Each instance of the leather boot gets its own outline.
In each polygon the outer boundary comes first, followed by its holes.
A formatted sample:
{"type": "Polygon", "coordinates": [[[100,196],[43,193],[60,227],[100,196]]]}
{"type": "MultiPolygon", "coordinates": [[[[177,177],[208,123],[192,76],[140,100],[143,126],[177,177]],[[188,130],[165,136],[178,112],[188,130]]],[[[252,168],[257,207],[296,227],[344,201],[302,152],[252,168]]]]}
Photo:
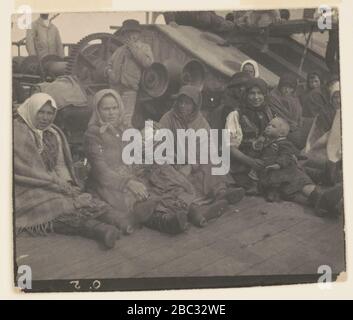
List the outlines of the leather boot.
{"type": "Polygon", "coordinates": [[[150,218],[145,224],[148,227],[152,229],[171,234],[177,234],[182,233],[186,231],[188,227],[187,218],[186,214],[183,212],[164,213],[162,212],[154,212],[150,218]]]}
{"type": "Polygon", "coordinates": [[[99,220],[107,224],[112,225],[116,227],[122,231],[124,235],[129,235],[133,233],[134,231],[133,223],[128,220],[128,219],[124,217],[125,215],[126,214],[122,214],[110,212],[99,217],[99,220]]]}
{"type": "Polygon", "coordinates": [[[329,188],[325,190],[320,190],[317,188],[313,191],[308,200],[313,204],[315,209],[315,213],[319,216],[338,216],[341,210],[338,210],[339,204],[343,197],[343,188],[341,184],[329,188]]]}
{"type": "Polygon", "coordinates": [[[219,217],[224,213],[228,206],[228,201],[226,200],[217,200],[210,204],[211,205],[207,205],[201,206],[191,205],[189,213],[189,219],[195,226],[200,227],[204,227],[206,226],[208,221],[215,218],[219,217]]]}
{"type": "Polygon", "coordinates": [[[245,190],[242,188],[230,188],[222,190],[216,195],[216,200],[227,200],[229,204],[233,205],[237,203],[243,199],[245,194],[245,190]]]}
{"type": "Polygon", "coordinates": [[[115,227],[111,225],[109,225],[97,220],[89,220],[85,222],[81,228],[81,230],[80,234],[89,238],[97,240],[103,243],[106,247],[110,249],[114,247],[115,246],[115,242],[119,237],[119,230],[115,227]]]}

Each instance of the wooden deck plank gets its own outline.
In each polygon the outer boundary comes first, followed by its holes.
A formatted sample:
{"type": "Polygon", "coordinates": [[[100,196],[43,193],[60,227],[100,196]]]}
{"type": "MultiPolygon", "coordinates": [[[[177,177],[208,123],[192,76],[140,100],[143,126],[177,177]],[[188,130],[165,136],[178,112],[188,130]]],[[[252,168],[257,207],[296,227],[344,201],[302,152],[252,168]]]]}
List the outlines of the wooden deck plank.
{"type": "Polygon", "coordinates": [[[304,208],[296,204],[286,202],[278,203],[268,203],[257,197],[248,197],[228,210],[222,217],[209,223],[207,227],[202,229],[191,226],[185,234],[174,236],[162,234],[156,231],[144,228],[129,236],[125,236],[116,243],[116,249],[106,250],[93,240],[76,237],[53,235],[46,237],[38,237],[18,236],[17,241],[17,251],[18,263],[32,265],[34,279],[62,279],[147,277],[190,276],[293,274],[299,274],[316,272],[318,265],[323,263],[330,264],[334,270],[340,271],[344,269],[344,236],[342,219],[335,221],[316,217],[309,208],[304,208]]]}
{"type": "Polygon", "coordinates": [[[215,276],[219,275],[230,276],[234,276],[238,274],[249,267],[249,263],[239,259],[233,257],[226,257],[214,263],[208,265],[196,270],[189,274],[189,276],[215,276]]]}
{"type": "Polygon", "coordinates": [[[160,277],[173,276],[185,276],[200,268],[200,266],[205,265],[211,264],[224,258],[225,256],[221,254],[212,248],[208,247],[204,247],[200,249],[194,250],[183,256],[177,259],[172,260],[172,261],[162,265],[149,271],[144,274],[144,276],[160,277]]]}
{"type": "MultiPolygon", "coordinates": [[[[298,224],[291,227],[288,231],[289,232],[300,239],[305,240],[306,240],[314,236],[318,233],[327,231],[333,223],[339,225],[339,224],[336,220],[335,222],[326,220],[318,217],[312,217],[314,218],[304,220],[304,221],[298,224]]],[[[342,225],[341,227],[341,231],[343,229],[342,225]]]]}
{"type": "Polygon", "coordinates": [[[291,251],[294,247],[299,246],[302,244],[300,241],[287,232],[284,231],[268,237],[262,241],[257,242],[253,244],[247,245],[243,245],[244,249],[248,250],[260,256],[264,259],[270,258],[284,251],[291,251]]]}

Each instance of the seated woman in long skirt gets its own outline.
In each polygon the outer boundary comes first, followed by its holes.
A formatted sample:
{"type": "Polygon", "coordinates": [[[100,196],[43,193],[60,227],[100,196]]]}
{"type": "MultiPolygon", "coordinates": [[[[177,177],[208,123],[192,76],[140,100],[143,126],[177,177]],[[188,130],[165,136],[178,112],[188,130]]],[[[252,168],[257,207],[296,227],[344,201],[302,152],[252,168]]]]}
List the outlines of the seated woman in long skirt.
{"type": "Polygon", "coordinates": [[[243,198],[244,194],[244,189],[231,187],[233,181],[229,175],[212,175],[212,165],[210,161],[206,163],[202,163],[201,158],[201,151],[202,141],[198,141],[191,152],[195,152],[195,164],[189,157],[189,150],[185,150],[182,145],[183,142],[178,140],[178,131],[191,130],[197,131],[204,130],[210,134],[210,126],[200,111],[202,100],[201,92],[198,87],[187,85],[180,88],[179,92],[173,97],[174,101],[174,105],[172,109],[163,115],[159,123],[161,128],[170,130],[173,135],[175,149],[177,158],[179,151],[184,149],[185,160],[183,164],[178,163],[174,166],[177,171],[185,176],[194,187],[197,195],[197,199],[189,204],[189,211],[188,216],[190,221],[197,226],[204,226],[208,220],[222,214],[229,204],[235,204],[243,198]]]}
{"type": "Polygon", "coordinates": [[[119,94],[115,90],[105,89],[96,93],[93,100],[93,114],[85,135],[85,151],[91,166],[91,170],[87,185],[88,189],[110,204],[114,209],[114,216],[111,222],[115,222],[122,228],[125,233],[131,233],[134,227],[143,225],[159,231],[174,234],[181,233],[187,229],[187,217],[186,202],[193,198],[193,192],[184,177],[167,165],[163,166],[153,165],[127,165],[123,158],[123,151],[126,144],[122,139],[125,128],[123,122],[124,106],[119,94]]]}
{"type": "Polygon", "coordinates": [[[114,247],[116,240],[119,236],[119,230],[114,226],[102,222],[110,213],[111,208],[106,203],[94,198],[89,194],[83,193],[75,176],[70,150],[66,139],[62,131],[53,124],[57,109],[54,99],[45,93],[36,93],[26,100],[17,110],[18,114],[14,121],[14,181],[15,203],[15,223],[17,232],[27,231],[34,235],[43,235],[53,232],[74,235],[78,235],[99,240],[109,248],[114,247]]]}

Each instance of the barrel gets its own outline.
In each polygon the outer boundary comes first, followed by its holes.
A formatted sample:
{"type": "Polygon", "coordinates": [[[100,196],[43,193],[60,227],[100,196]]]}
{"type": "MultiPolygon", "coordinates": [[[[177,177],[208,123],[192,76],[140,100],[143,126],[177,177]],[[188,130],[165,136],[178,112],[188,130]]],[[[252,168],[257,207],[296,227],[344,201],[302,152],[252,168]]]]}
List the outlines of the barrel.
{"type": "Polygon", "coordinates": [[[169,59],[162,63],[158,62],[153,63],[150,67],[145,70],[142,76],[142,87],[148,95],[154,98],[161,97],[168,94],[172,94],[177,92],[180,87],[181,83],[180,78],[182,66],[174,61],[169,59]]]}
{"type": "Polygon", "coordinates": [[[203,65],[200,61],[194,59],[189,61],[184,65],[181,75],[181,80],[184,85],[193,85],[198,87],[201,89],[203,88],[205,80],[205,69],[203,65]]]}

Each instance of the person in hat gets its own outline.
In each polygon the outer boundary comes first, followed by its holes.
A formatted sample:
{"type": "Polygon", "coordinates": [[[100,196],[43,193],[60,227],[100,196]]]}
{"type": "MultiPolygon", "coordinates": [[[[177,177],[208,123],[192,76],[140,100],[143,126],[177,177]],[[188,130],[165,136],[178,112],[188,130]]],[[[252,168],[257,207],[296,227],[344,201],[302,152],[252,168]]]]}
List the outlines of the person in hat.
{"type": "Polygon", "coordinates": [[[231,78],[227,85],[226,89],[222,98],[223,112],[223,129],[227,118],[230,113],[235,111],[240,110],[241,106],[242,97],[244,93],[246,88],[246,83],[252,78],[249,74],[245,72],[236,72],[231,78]]]}
{"type": "Polygon", "coordinates": [[[137,95],[139,89],[140,81],[143,69],[148,67],[152,64],[154,59],[152,51],[149,45],[140,41],[141,31],[141,27],[138,21],[131,19],[129,19],[124,21],[119,33],[119,37],[124,44],[115,51],[108,62],[105,72],[109,82],[110,88],[116,90],[121,95],[125,109],[125,117],[124,122],[129,127],[133,126],[131,122],[135,107],[137,95]]]}
{"type": "Polygon", "coordinates": [[[288,73],[281,76],[277,87],[270,92],[269,97],[269,106],[272,111],[275,115],[284,119],[289,123],[290,127],[290,131],[288,135],[288,139],[299,149],[301,149],[305,146],[306,138],[309,130],[304,130],[303,126],[302,113],[302,107],[299,99],[296,94],[297,86],[297,77],[293,74],[288,73]]]}
{"type": "Polygon", "coordinates": [[[233,119],[236,118],[241,108],[242,101],[242,97],[245,91],[247,81],[251,79],[251,77],[248,73],[244,72],[236,72],[231,78],[225,89],[221,102],[220,106],[215,109],[211,114],[210,119],[210,123],[212,128],[221,129],[229,129],[231,136],[233,132],[238,131],[236,126],[238,122],[234,122],[233,119]]]}
{"type": "Polygon", "coordinates": [[[41,59],[47,55],[56,55],[62,58],[64,57],[64,51],[59,31],[57,27],[49,20],[49,14],[40,14],[40,17],[32,23],[31,28],[28,29],[26,33],[26,48],[29,56],[34,55],[41,59]]]}
{"type": "Polygon", "coordinates": [[[225,90],[221,93],[220,102],[218,106],[211,112],[207,119],[209,122],[211,127],[217,129],[224,129],[227,117],[230,113],[240,109],[241,105],[241,97],[245,90],[245,84],[251,77],[248,73],[242,72],[236,72],[231,78],[227,84],[225,90]]]}
{"type": "Polygon", "coordinates": [[[183,142],[177,140],[178,131],[190,129],[196,131],[204,128],[209,134],[210,128],[208,123],[201,113],[202,97],[200,88],[192,85],[187,85],[180,88],[179,92],[172,97],[174,100],[174,105],[172,109],[163,115],[159,123],[161,128],[169,129],[173,133],[175,150],[184,150],[185,164],[175,164],[176,169],[185,175],[195,188],[198,200],[193,201],[189,206],[189,212],[188,217],[191,222],[198,226],[204,226],[208,219],[213,218],[222,214],[229,204],[234,204],[240,201],[244,195],[244,190],[241,188],[235,188],[229,187],[228,178],[230,183],[231,178],[227,175],[212,175],[212,169],[210,161],[201,164],[200,146],[207,141],[200,139],[196,142],[196,147],[191,150],[185,150],[185,145],[180,146],[183,142]],[[189,158],[190,154],[189,151],[196,152],[196,164],[192,163],[189,158]]]}

